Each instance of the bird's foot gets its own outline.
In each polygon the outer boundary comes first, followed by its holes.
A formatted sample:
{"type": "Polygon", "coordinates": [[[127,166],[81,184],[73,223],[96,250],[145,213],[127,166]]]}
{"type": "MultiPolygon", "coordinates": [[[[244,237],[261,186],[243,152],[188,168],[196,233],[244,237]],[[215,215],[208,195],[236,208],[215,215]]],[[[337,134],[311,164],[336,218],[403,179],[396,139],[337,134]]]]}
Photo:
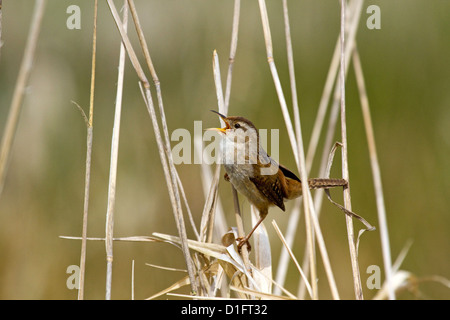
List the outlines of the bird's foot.
{"type": "Polygon", "coordinates": [[[246,237],[240,237],[236,239],[238,242],[237,249],[238,247],[238,252],[241,253],[242,248],[244,244],[247,246],[247,249],[249,253],[251,250],[251,246],[248,240],[250,240],[246,237]]]}

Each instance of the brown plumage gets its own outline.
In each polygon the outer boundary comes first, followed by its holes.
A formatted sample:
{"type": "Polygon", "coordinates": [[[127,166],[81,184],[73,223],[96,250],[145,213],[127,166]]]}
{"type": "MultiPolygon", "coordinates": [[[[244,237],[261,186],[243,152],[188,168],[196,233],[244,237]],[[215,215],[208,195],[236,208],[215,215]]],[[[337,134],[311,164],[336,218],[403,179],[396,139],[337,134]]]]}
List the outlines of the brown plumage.
{"type": "MultiPolygon", "coordinates": [[[[258,209],[261,218],[248,235],[241,240],[238,245],[239,251],[243,244],[247,243],[252,234],[267,215],[270,206],[276,206],[285,212],[285,207],[284,202],[298,197],[302,195],[302,182],[293,172],[271,159],[259,144],[259,135],[255,127],[252,122],[242,117],[226,117],[218,113],[220,117],[224,120],[226,127],[221,129],[214,129],[225,135],[222,153],[223,157],[229,156],[232,152],[231,157],[226,159],[235,159],[235,154],[244,150],[246,163],[230,162],[223,161],[224,167],[226,172],[225,179],[231,182],[237,191],[244,195],[248,200],[252,204],[258,209]],[[274,174],[263,174],[261,169],[270,167],[274,165],[278,167],[274,174]],[[256,143],[257,146],[251,154],[251,143],[256,143]],[[253,163],[249,160],[256,159],[253,163]],[[254,156],[256,151],[257,157],[254,156]]],[[[308,180],[309,189],[328,188],[343,186],[347,186],[348,182],[343,179],[335,179],[313,178],[308,180]]]]}

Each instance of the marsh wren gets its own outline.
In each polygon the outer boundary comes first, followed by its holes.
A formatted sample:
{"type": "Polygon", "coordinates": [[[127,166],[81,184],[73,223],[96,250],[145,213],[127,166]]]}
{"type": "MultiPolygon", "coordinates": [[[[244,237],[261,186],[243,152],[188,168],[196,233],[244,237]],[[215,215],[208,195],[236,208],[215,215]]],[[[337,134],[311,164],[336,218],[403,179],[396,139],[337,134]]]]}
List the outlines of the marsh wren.
{"type": "MultiPolygon", "coordinates": [[[[302,182],[294,173],[271,158],[260,144],[258,131],[251,121],[245,118],[237,116],[231,116],[227,117],[215,111],[211,110],[219,115],[225,123],[225,128],[210,128],[221,133],[222,137],[221,146],[222,163],[226,171],[225,179],[233,184],[235,189],[245,196],[251,204],[257,208],[260,216],[259,220],[247,236],[239,239],[238,250],[240,251],[243,245],[247,243],[253,233],[266,217],[270,206],[276,206],[285,211],[285,201],[294,199],[302,195],[302,182]]],[[[328,188],[342,186],[347,186],[348,182],[343,179],[326,179],[314,178],[308,180],[309,189],[328,188]]]]}

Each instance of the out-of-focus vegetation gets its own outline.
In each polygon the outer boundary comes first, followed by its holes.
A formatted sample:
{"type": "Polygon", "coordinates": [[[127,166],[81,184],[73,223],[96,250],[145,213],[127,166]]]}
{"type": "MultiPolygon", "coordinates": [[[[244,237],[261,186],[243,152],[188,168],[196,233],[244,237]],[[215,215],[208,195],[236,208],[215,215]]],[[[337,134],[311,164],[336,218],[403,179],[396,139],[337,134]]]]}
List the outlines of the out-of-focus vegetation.
{"type": "MultiPolygon", "coordinates": [[[[80,241],[59,239],[60,235],[81,236],[84,187],[86,127],[83,119],[71,100],[88,110],[92,45],[93,1],[48,0],[33,70],[19,123],[5,185],[0,201],[0,299],[75,299],[78,292],[66,288],[66,267],[80,263],[80,241]],[[69,30],[66,26],[67,6],[78,4],[81,10],[81,30],[69,30]]],[[[365,26],[368,15],[363,11],[357,37],[371,108],[382,176],[393,260],[409,240],[414,241],[402,267],[420,278],[436,274],[450,279],[450,67],[450,2],[417,0],[375,1],[381,10],[381,30],[370,30],[365,26]]],[[[224,76],[228,62],[233,6],[233,1],[137,1],[136,5],[161,84],[169,129],[184,128],[193,131],[194,120],[203,120],[203,128],[217,125],[217,117],[210,112],[217,104],[212,72],[212,51],[218,51],[224,76]]],[[[150,120],[138,88],[138,80],[127,59],[120,145],[114,236],[149,235],[153,232],[177,234],[150,120]]],[[[308,141],[339,30],[339,5],[337,1],[305,1],[289,1],[291,25],[304,138],[308,141]]],[[[111,140],[120,38],[105,2],[100,0],[99,7],[93,154],[88,236],[104,237],[111,140]]],[[[285,128],[267,61],[258,5],[256,1],[242,1],[238,48],[234,70],[229,114],[246,116],[260,128],[285,128]]],[[[113,298],[131,298],[131,261],[135,259],[136,299],[146,298],[181,278],[181,274],[147,267],[145,263],[181,268],[185,267],[181,252],[168,244],[118,242],[114,244],[113,298]]],[[[377,226],[377,219],[371,172],[354,73],[350,66],[346,90],[349,160],[353,209],[377,226]]],[[[3,1],[2,40],[0,63],[0,127],[3,131],[29,28],[33,5],[29,0],[3,1]]],[[[324,203],[321,224],[342,299],[354,298],[344,216],[329,203],[324,203]]],[[[104,242],[88,242],[85,298],[104,298],[106,264],[104,242]]],[[[288,77],[281,3],[267,1],[274,45],[274,57],[289,101],[288,77]]],[[[179,165],[178,169],[186,190],[191,209],[198,225],[204,202],[199,165],[179,165]]],[[[371,298],[376,293],[365,286],[368,265],[382,265],[379,235],[378,231],[364,234],[359,249],[360,266],[365,298],[371,298]]],[[[435,282],[422,282],[416,293],[404,292],[398,298],[450,299],[450,290],[435,282]]],[[[288,167],[295,168],[286,132],[280,129],[280,161],[288,167]]],[[[219,189],[225,209],[230,210],[229,223],[234,224],[230,189],[222,180],[219,189]]],[[[285,229],[288,215],[272,208],[268,217],[285,229]]],[[[319,267],[319,297],[330,298],[323,270],[319,267]]],[[[298,234],[294,248],[299,258],[303,255],[305,234],[298,234]]],[[[293,269],[293,279],[287,282],[286,288],[296,293],[297,275],[293,269]]],[[[282,245],[275,244],[272,248],[275,265],[282,245]]],[[[333,176],[340,175],[337,159],[333,176]]],[[[130,25],[129,32],[135,42],[134,28],[130,25]]],[[[276,237],[269,223],[269,236],[276,237]]],[[[243,209],[248,214],[248,204],[244,200],[243,209]]]]}

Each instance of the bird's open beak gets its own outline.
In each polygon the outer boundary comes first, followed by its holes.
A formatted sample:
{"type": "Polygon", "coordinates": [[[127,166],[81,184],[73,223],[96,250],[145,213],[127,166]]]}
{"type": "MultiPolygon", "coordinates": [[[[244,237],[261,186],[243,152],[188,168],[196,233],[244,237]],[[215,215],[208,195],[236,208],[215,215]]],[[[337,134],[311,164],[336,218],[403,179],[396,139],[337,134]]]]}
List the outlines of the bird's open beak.
{"type": "Polygon", "coordinates": [[[231,128],[228,122],[227,117],[220,113],[214,110],[210,110],[213,112],[219,115],[225,123],[226,127],[224,128],[209,128],[205,130],[214,130],[225,134],[227,129],[229,129],[231,128]]]}

